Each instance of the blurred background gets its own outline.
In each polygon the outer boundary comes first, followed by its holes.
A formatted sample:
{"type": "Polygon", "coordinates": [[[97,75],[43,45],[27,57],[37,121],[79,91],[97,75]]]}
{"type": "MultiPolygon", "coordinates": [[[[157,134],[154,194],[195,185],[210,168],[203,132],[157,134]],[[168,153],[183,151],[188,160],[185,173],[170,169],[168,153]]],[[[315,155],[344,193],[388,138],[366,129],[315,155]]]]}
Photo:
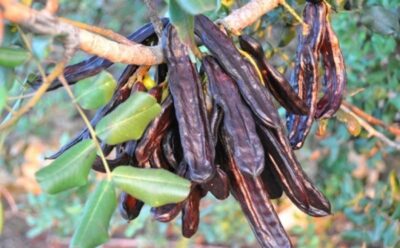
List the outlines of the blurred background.
{"type": "MultiPolygon", "coordinates": [[[[297,154],[306,172],[330,200],[333,208],[333,215],[325,218],[311,218],[296,209],[286,197],[274,201],[279,217],[297,247],[400,247],[400,152],[368,134],[359,123],[339,111],[335,118],[315,124],[306,144],[297,154]]],[[[66,247],[81,214],[83,206],[92,185],[53,196],[42,194],[33,174],[40,168],[50,163],[43,158],[51,154],[77,134],[84,124],[62,88],[43,97],[42,101],[9,132],[0,134],[0,196],[5,212],[5,226],[0,238],[0,248],[27,247],[66,247]]],[[[400,5],[398,1],[380,0],[328,0],[336,10],[331,16],[333,27],[338,35],[347,66],[348,86],[345,100],[389,124],[400,125],[400,5]]],[[[208,195],[201,203],[201,222],[197,234],[190,240],[181,237],[179,217],[168,224],[158,223],[151,218],[148,207],[143,208],[139,217],[130,223],[126,223],[116,211],[112,221],[112,240],[104,247],[256,247],[256,241],[238,205],[232,197],[224,201],[219,201],[208,195]]],[[[59,15],[90,24],[112,29],[126,36],[148,21],[147,11],[143,1],[105,0],[84,0],[80,1],[61,1],[59,15]]],[[[260,21],[245,30],[263,42],[267,56],[277,68],[288,76],[293,66],[296,44],[296,21],[288,12],[280,7],[263,17],[260,21]]],[[[33,47],[34,52],[44,65],[54,62],[53,54],[58,49],[50,37],[27,35],[33,47]]],[[[34,63],[29,63],[16,69],[13,75],[14,85],[11,92],[17,96],[30,91],[25,80],[37,71],[34,63]]],[[[247,1],[223,1],[221,9],[209,15],[214,19],[226,15],[230,10],[242,5],[247,1]]],[[[5,43],[14,43],[17,32],[15,27],[9,25],[5,43]]],[[[300,13],[305,1],[288,0],[288,3],[300,13]]],[[[124,65],[115,65],[109,69],[117,77],[124,65]]],[[[8,104],[13,107],[19,106],[21,99],[9,98],[8,104]]],[[[391,139],[400,142],[400,137],[396,137],[382,129],[376,128],[391,139]]],[[[158,1],[160,15],[166,14],[164,1],[158,1]]],[[[87,58],[86,54],[78,53],[71,63],[87,58]]],[[[44,4],[39,1],[32,4],[39,8],[44,4]]],[[[96,176],[93,172],[90,177],[95,180],[96,176]]],[[[280,109],[283,117],[284,110],[280,109]]]]}

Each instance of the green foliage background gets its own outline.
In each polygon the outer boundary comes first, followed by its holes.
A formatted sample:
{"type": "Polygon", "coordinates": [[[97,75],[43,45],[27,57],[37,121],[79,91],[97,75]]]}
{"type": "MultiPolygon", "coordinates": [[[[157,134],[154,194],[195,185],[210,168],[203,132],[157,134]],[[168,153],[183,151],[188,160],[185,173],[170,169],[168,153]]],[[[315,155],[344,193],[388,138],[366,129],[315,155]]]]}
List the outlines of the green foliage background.
{"type": "MultiPolygon", "coordinates": [[[[289,231],[298,247],[359,247],[364,244],[373,247],[400,247],[400,188],[398,179],[400,172],[400,153],[374,138],[369,137],[365,129],[356,138],[347,131],[346,124],[334,118],[329,121],[326,137],[315,137],[316,124],[305,146],[298,154],[304,168],[331,201],[334,215],[324,219],[306,218],[303,214],[296,212],[294,222],[289,231]]],[[[387,123],[400,123],[400,9],[398,1],[380,0],[364,0],[340,1],[330,0],[337,11],[331,15],[334,29],[338,35],[347,66],[348,86],[346,100],[387,123]]],[[[112,231],[117,234],[136,238],[140,244],[163,246],[172,239],[185,246],[198,242],[242,246],[255,245],[255,240],[238,206],[231,198],[222,202],[208,197],[202,202],[201,221],[198,233],[191,241],[180,238],[179,217],[173,224],[160,224],[150,219],[148,206],[143,209],[137,220],[127,224],[115,213],[112,222],[112,231]]],[[[75,134],[83,124],[77,116],[64,91],[59,90],[46,96],[37,106],[32,114],[22,119],[11,134],[1,134],[0,163],[9,171],[15,170],[23,161],[23,157],[11,156],[7,153],[14,143],[30,134],[41,138],[44,142],[57,134],[61,143],[65,142],[75,134]],[[78,123],[75,127],[61,132],[51,130],[56,126],[50,113],[55,106],[64,122],[78,123]]],[[[80,215],[85,198],[93,188],[86,186],[74,192],[66,192],[56,196],[27,194],[22,196],[20,207],[28,214],[27,221],[30,226],[29,237],[34,237],[44,232],[50,232],[61,237],[69,237],[72,233],[80,215]]],[[[148,20],[145,7],[142,1],[84,1],[61,1],[60,15],[87,23],[115,30],[126,36],[148,20]]],[[[265,53],[277,67],[288,75],[292,67],[296,42],[296,23],[292,16],[281,7],[264,16],[260,22],[245,30],[264,42],[265,53]]],[[[53,41],[47,37],[36,37],[31,40],[34,50],[45,66],[48,62],[50,51],[54,52],[53,41]]],[[[21,92],[21,86],[30,73],[35,73],[33,63],[16,68],[15,81],[19,83],[8,92],[17,95],[21,92]]],[[[209,13],[214,19],[226,15],[230,8],[235,8],[247,1],[235,1],[232,6],[222,6],[217,13],[209,13]]],[[[288,1],[300,14],[305,1],[288,1]]],[[[285,199],[277,202],[278,209],[283,210],[290,205],[285,199]]],[[[111,72],[118,74],[123,65],[112,67],[111,72]]],[[[165,2],[159,1],[159,9],[165,11],[165,2]]],[[[78,54],[73,61],[84,59],[84,54],[78,54]]],[[[12,75],[2,72],[2,78],[12,75]]],[[[9,32],[15,34],[15,28],[11,27],[9,32]]],[[[16,42],[10,38],[6,43],[16,42]]],[[[392,139],[396,138],[386,133],[392,139]]]]}

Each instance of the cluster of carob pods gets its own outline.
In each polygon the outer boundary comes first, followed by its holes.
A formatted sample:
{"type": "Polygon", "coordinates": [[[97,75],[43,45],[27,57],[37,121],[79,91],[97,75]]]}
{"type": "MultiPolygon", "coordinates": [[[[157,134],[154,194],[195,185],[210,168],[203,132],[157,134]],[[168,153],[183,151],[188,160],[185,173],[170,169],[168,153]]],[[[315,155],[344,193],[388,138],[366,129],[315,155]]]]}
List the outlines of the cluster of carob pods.
{"type": "MultiPolygon", "coordinates": [[[[325,3],[318,1],[308,1],[305,6],[303,17],[306,24],[299,33],[295,68],[289,81],[267,62],[261,46],[256,40],[246,35],[239,36],[240,51],[226,34],[205,16],[195,16],[195,34],[209,53],[201,59],[201,66],[197,67],[192,63],[187,47],[180,40],[175,29],[167,19],[163,19],[164,30],[161,42],[167,63],[156,67],[155,81],[159,84],[148,91],[162,104],[162,112],[148,127],[142,138],[114,146],[102,143],[103,152],[107,156],[115,147],[116,158],[107,161],[112,169],[120,165],[129,165],[146,168],[161,168],[169,170],[192,181],[191,193],[185,201],[151,209],[152,215],[158,221],[169,222],[182,212],[182,232],[185,237],[191,237],[197,230],[199,223],[199,205],[201,198],[210,192],[218,199],[225,199],[231,193],[240,205],[262,247],[292,247],[291,242],[281,224],[270,200],[281,197],[283,191],[299,209],[311,216],[324,216],[330,214],[330,203],[312,183],[302,169],[293,151],[301,147],[314,119],[331,117],[339,107],[346,81],[344,63],[337,39],[328,20],[329,9],[325,3]],[[287,110],[287,134],[281,122],[271,95],[287,110]],[[318,96],[320,56],[324,72],[322,96],[318,96]],[[162,90],[169,89],[169,95],[161,101],[162,90]],[[242,56],[244,50],[248,56],[242,56]]],[[[101,118],[113,110],[134,92],[147,90],[142,83],[128,84],[129,78],[137,72],[138,66],[128,65],[118,80],[118,86],[111,101],[97,112],[91,122],[94,127],[101,118]]],[[[110,61],[97,57],[93,57],[80,63],[66,67],[65,72],[67,81],[72,84],[81,79],[91,76],[112,65],[110,61]]],[[[139,215],[144,203],[123,192],[120,198],[120,214],[130,221],[139,215]]],[[[128,37],[133,41],[148,45],[158,43],[152,24],[147,24],[128,37]]],[[[73,140],[50,158],[54,159],[79,141],[91,138],[86,128],[73,140]]],[[[99,157],[92,167],[98,171],[105,171],[99,157]]],[[[52,84],[50,91],[62,85],[57,81],[52,84]]]]}

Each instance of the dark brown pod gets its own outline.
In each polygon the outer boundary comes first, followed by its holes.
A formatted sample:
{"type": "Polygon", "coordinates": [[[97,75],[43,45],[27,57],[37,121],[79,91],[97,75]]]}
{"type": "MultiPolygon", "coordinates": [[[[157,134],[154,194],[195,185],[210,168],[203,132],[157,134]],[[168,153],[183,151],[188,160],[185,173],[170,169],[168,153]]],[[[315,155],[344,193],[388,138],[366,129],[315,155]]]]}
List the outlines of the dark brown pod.
{"type": "Polygon", "coordinates": [[[139,166],[143,166],[149,163],[150,156],[157,148],[161,146],[162,140],[168,129],[171,125],[171,121],[173,117],[173,105],[171,97],[168,97],[162,105],[162,110],[160,114],[150,123],[141,139],[138,143],[135,150],[135,156],[139,166]]]}
{"type": "Polygon", "coordinates": [[[232,78],[226,73],[222,69],[214,58],[210,56],[203,57],[203,64],[205,72],[208,78],[210,95],[211,94],[215,103],[223,109],[223,127],[229,139],[227,141],[233,149],[233,156],[240,169],[246,173],[255,176],[260,175],[264,167],[264,154],[262,145],[256,132],[256,126],[251,112],[243,101],[236,85],[232,78]]]}
{"type": "Polygon", "coordinates": [[[264,52],[260,43],[255,39],[248,35],[241,35],[239,38],[239,42],[242,49],[250,54],[254,58],[261,73],[264,81],[267,87],[275,98],[284,108],[295,114],[307,115],[309,111],[308,107],[303,100],[299,97],[285,77],[268,62],[265,56],[264,52]]]}
{"type": "Polygon", "coordinates": [[[270,95],[267,89],[263,87],[261,81],[252,65],[244,58],[241,55],[230,38],[225,34],[211,21],[206,16],[198,15],[195,19],[195,32],[200,38],[202,42],[210,51],[225,71],[230,75],[237,85],[243,98],[258,119],[266,126],[275,128],[280,121],[277,111],[274,106],[270,95]]]}
{"type": "Polygon", "coordinates": [[[169,222],[178,216],[178,215],[181,211],[183,207],[183,202],[179,203],[169,204],[163,206],[151,208],[151,214],[154,219],[160,222],[169,222]]]}
{"type": "Polygon", "coordinates": [[[343,93],[346,87],[346,70],[344,60],[339,44],[337,37],[333,30],[331,25],[327,19],[326,22],[326,31],[321,49],[321,56],[323,61],[323,65],[325,70],[324,75],[324,93],[323,97],[319,100],[317,104],[317,108],[315,116],[317,118],[330,118],[334,115],[341,105],[343,93]]]}
{"type": "Polygon", "coordinates": [[[120,193],[119,205],[118,209],[121,216],[125,219],[129,221],[130,221],[138,217],[142,208],[144,204],[143,202],[133,197],[125,192],[120,193]]]}
{"type": "Polygon", "coordinates": [[[189,238],[193,236],[197,231],[200,219],[199,209],[200,201],[201,197],[202,199],[202,191],[200,187],[198,186],[194,186],[191,191],[187,200],[183,203],[182,214],[182,233],[184,237],[189,238]]]}
{"type": "Polygon", "coordinates": [[[227,174],[228,174],[231,186],[231,192],[240,205],[257,239],[260,246],[263,247],[292,247],[291,241],[285,231],[278,217],[270,200],[261,178],[259,177],[253,177],[245,174],[240,171],[238,166],[235,162],[231,149],[226,143],[227,138],[223,132],[221,138],[225,152],[225,162],[223,167],[227,174]]]}
{"type": "Polygon", "coordinates": [[[283,190],[279,179],[278,178],[279,176],[274,173],[274,170],[272,166],[272,162],[271,162],[269,157],[267,155],[265,158],[266,163],[263,171],[260,176],[261,180],[262,180],[270,199],[277,199],[281,197],[283,193],[283,190]]]}
{"type": "Polygon", "coordinates": [[[218,166],[217,165],[216,172],[213,178],[206,182],[202,184],[201,185],[201,186],[203,190],[211,192],[216,199],[222,200],[226,199],[229,195],[230,186],[228,177],[224,171],[218,166]]]}
{"type": "Polygon", "coordinates": [[[296,54],[296,64],[290,82],[293,88],[297,91],[300,98],[304,100],[309,107],[309,111],[308,115],[297,115],[293,113],[287,113],[287,125],[290,143],[295,150],[301,148],[309,132],[313,122],[317,105],[318,83],[318,70],[319,52],[321,48],[326,28],[326,24],[327,6],[323,3],[313,4],[315,3],[306,3],[303,13],[304,22],[308,25],[308,28],[303,28],[299,33],[299,42],[296,54]]]}
{"type": "Polygon", "coordinates": [[[263,143],[266,154],[268,154],[272,170],[286,194],[299,209],[311,216],[325,216],[330,214],[330,203],[325,197],[314,185],[304,172],[301,167],[294,154],[284,133],[274,130],[270,130],[260,125],[258,127],[258,132],[263,143]]]}
{"type": "Polygon", "coordinates": [[[180,40],[177,32],[172,26],[168,26],[164,31],[163,36],[163,50],[169,69],[169,86],[170,92],[173,98],[175,113],[179,128],[180,139],[183,151],[184,159],[188,166],[189,178],[193,181],[200,183],[207,181],[212,177],[215,171],[214,160],[214,145],[211,133],[203,91],[199,76],[189,56],[188,48],[180,40]]]}

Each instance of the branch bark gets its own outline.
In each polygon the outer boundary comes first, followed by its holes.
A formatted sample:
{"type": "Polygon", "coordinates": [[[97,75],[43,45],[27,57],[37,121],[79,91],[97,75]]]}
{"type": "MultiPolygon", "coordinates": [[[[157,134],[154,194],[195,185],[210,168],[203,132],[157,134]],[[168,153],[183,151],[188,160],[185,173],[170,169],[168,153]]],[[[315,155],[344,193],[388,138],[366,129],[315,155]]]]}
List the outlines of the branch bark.
{"type": "MultiPolygon", "coordinates": [[[[115,63],[133,64],[140,65],[150,65],[163,63],[164,59],[161,47],[157,46],[145,46],[138,44],[127,45],[116,42],[94,33],[76,27],[68,23],[63,22],[46,10],[42,11],[38,11],[30,8],[13,0],[0,0],[0,5],[5,19],[23,26],[37,33],[62,36],[67,37],[66,49],[70,49],[71,57],[76,48],[78,48],[90,54],[96,55],[107,59],[115,63]]],[[[220,21],[228,30],[234,33],[239,33],[242,29],[258,20],[261,16],[277,7],[282,0],[251,0],[245,5],[231,13],[220,21]]]]}

